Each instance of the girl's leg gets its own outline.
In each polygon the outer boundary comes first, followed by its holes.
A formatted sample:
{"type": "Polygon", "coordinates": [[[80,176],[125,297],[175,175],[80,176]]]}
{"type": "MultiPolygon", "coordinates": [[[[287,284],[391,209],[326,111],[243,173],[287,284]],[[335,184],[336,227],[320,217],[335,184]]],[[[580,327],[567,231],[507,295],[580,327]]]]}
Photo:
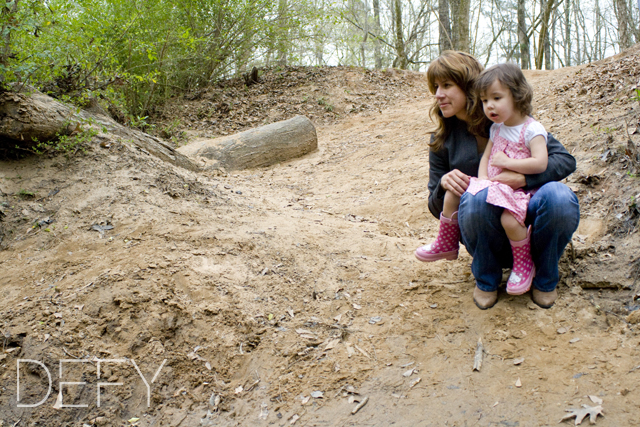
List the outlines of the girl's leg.
{"type": "Polygon", "coordinates": [[[514,295],[519,295],[527,292],[531,287],[532,281],[535,274],[535,267],[531,255],[530,232],[514,218],[511,212],[505,209],[501,216],[501,222],[510,241],[513,257],[513,265],[511,274],[507,282],[507,293],[514,295]]]}
{"type": "Polygon", "coordinates": [[[457,214],[458,206],[460,198],[447,191],[445,194],[443,211],[440,216],[440,223],[438,235],[436,239],[433,243],[420,247],[415,251],[415,255],[418,260],[426,262],[436,261],[442,259],[453,260],[457,259],[459,247],[460,232],[458,227],[457,214]]]}
{"type": "Polygon", "coordinates": [[[527,234],[527,228],[519,223],[511,213],[511,212],[505,209],[501,216],[501,223],[508,238],[513,241],[519,241],[525,239],[527,234]]]}
{"type": "Polygon", "coordinates": [[[459,206],[461,198],[450,192],[448,190],[445,194],[444,201],[443,210],[442,214],[447,218],[452,219],[457,219],[457,213],[459,206]],[[456,216],[455,218],[453,217],[454,213],[456,216]]]}

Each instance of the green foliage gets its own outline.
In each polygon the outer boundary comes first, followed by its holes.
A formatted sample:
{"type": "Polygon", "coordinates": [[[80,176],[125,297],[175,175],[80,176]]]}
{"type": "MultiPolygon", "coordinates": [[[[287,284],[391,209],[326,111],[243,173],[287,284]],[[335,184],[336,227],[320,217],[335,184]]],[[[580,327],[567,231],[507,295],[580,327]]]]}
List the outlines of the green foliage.
{"type": "Polygon", "coordinates": [[[188,141],[187,135],[185,131],[179,131],[179,130],[181,124],[179,119],[175,119],[170,123],[162,128],[159,135],[170,140],[178,147],[178,146],[186,144],[188,141]]]}
{"type": "Polygon", "coordinates": [[[31,199],[36,197],[36,193],[30,191],[24,190],[26,189],[22,189],[18,192],[18,196],[24,199],[31,199]]]}
{"type": "Polygon", "coordinates": [[[218,79],[239,73],[250,64],[275,55],[276,50],[291,58],[292,44],[307,36],[301,29],[315,14],[300,14],[308,4],[305,0],[279,10],[278,6],[286,3],[267,0],[64,0],[12,0],[0,9],[0,21],[2,40],[0,47],[0,85],[6,86],[11,83],[31,84],[52,95],[82,105],[89,96],[101,95],[124,112],[132,121],[144,125],[144,119],[169,97],[203,87],[218,79]]]}
{"type": "Polygon", "coordinates": [[[333,112],[334,108],[334,106],[328,102],[326,98],[322,97],[318,99],[318,105],[320,105],[324,107],[325,111],[329,112],[333,112]]]}
{"type": "Polygon", "coordinates": [[[40,155],[47,153],[69,154],[78,150],[85,151],[85,147],[90,143],[94,136],[98,135],[99,131],[93,126],[95,124],[90,120],[81,119],[74,121],[68,120],[63,127],[67,129],[75,129],[68,135],[66,134],[56,133],[56,138],[51,141],[40,141],[34,139],[35,145],[29,150],[34,153],[40,155]]]}

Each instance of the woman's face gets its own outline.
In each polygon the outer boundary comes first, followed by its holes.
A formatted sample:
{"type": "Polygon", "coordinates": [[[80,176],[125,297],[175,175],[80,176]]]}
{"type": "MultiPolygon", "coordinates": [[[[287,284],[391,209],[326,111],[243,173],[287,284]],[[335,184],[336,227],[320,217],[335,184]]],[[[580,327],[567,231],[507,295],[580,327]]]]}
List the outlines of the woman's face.
{"type": "Polygon", "coordinates": [[[455,116],[459,119],[465,121],[467,118],[466,108],[467,98],[465,92],[460,87],[450,80],[435,80],[436,93],[435,94],[438,105],[442,113],[443,117],[448,118],[455,116]]]}

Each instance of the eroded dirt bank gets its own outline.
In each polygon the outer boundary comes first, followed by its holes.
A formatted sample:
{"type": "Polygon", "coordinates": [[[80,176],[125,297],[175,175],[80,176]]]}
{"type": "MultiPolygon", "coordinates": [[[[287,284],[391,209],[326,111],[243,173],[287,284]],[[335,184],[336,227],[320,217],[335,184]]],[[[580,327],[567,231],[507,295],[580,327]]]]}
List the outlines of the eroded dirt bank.
{"type": "MultiPolygon", "coordinates": [[[[473,305],[469,255],[463,252],[458,261],[423,264],[413,259],[413,249],[434,237],[438,225],[427,211],[429,105],[433,102],[421,74],[340,69],[317,70],[289,69],[265,75],[262,84],[243,90],[232,83],[175,102],[158,125],[170,137],[219,135],[302,113],[311,117],[317,128],[320,149],[307,157],[265,169],[230,173],[194,173],[171,167],[117,139],[76,156],[1,162],[0,166],[4,236],[0,256],[0,316],[4,338],[0,364],[0,425],[128,425],[151,426],[240,425],[377,425],[536,426],[557,424],[566,411],[601,399],[605,415],[596,422],[604,426],[635,425],[640,408],[637,279],[640,272],[638,228],[640,183],[627,140],[639,146],[640,105],[631,92],[640,78],[638,47],[619,56],[590,66],[527,74],[536,91],[536,116],[578,158],[578,169],[567,181],[581,199],[582,224],[563,260],[559,302],[550,310],[538,309],[528,298],[503,295],[493,309],[481,312],[473,305]],[[17,359],[40,361],[51,372],[51,394],[43,404],[33,408],[17,407],[17,359]],[[479,338],[485,350],[481,372],[471,371],[479,338]],[[54,408],[62,381],[87,383],[64,386],[63,404],[88,406],[54,408]],[[353,416],[352,409],[367,396],[368,402],[353,416]],[[115,383],[103,386],[97,406],[98,382],[115,383]],[[117,359],[101,363],[99,379],[96,359],[117,359]]],[[[36,404],[47,395],[49,379],[43,367],[32,362],[21,366],[21,404],[36,404]]]]}

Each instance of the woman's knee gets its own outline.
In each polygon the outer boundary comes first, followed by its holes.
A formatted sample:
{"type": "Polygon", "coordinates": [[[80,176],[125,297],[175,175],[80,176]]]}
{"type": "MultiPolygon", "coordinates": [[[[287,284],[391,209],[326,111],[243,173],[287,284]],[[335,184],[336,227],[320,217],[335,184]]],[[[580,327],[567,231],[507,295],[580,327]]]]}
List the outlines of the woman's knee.
{"type": "Polygon", "coordinates": [[[477,224],[477,221],[490,222],[496,221],[499,223],[502,212],[502,208],[494,206],[486,202],[487,190],[483,190],[474,195],[465,192],[460,199],[459,212],[459,220],[464,221],[470,224],[477,224]]]}
{"type": "Polygon", "coordinates": [[[537,216],[544,215],[547,221],[559,225],[564,224],[567,228],[575,230],[579,222],[580,212],[578,198],[568,186],[559,182],[550,182],[541,187],[532,198],[529,207],[529,212],[537,216]]]}

